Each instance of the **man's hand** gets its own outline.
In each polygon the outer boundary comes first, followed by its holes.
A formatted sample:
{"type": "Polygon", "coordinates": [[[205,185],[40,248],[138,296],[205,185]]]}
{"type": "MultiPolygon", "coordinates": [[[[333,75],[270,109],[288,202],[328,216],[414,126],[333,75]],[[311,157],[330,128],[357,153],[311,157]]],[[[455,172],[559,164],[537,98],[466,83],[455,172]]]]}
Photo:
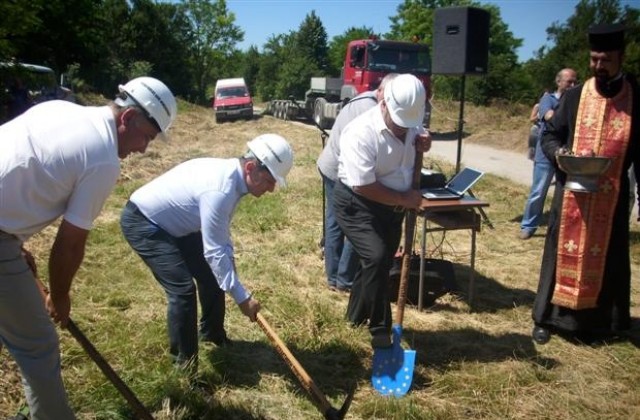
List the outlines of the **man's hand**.
{"type": "Polygon", "coordinates": [[[402,206],[408,209],[419,209],[421,205],[422,201],[422,194],[420,190],[411,189],[406,192],[402,194],[402,206]]]}
{"type": "Polygon", "coordinates": [[[243,314],[249,318],[253,322],[255,322],[257,318],[257,314],[260,309],[260,303],[255,299],[251,297],[239,304],[239,306],[243,314]]]}
{"type": "Polygon", "coordinates": [[[417,134],[414,140],[417,152],[424,153],[428,152],[431,147],[432,139],[430,134],[427,130],[427,132],[422,134],[417,134]]]}
{"type": "Polygon", "coordinates": [[[52,297],[50,293],[46,296],[45,305],[47,310],[54,323],[59,323],[65,329],[69,319],[71,302],[68,294],[64,294],[60,296],[52,297]]]}

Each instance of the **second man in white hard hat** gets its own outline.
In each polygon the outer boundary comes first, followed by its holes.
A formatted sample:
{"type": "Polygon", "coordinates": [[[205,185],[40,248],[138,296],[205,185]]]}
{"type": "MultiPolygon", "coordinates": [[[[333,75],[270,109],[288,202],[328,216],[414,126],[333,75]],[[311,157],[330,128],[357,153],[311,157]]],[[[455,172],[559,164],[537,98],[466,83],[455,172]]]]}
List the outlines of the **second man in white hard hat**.
{"type": "Polygon", "coordinates": [[[360,268],[356,273],[347,309],[347,318],[354,325],[368,324],[374,348],[391,346],[391,312],[388,282],[393,257],[398,248],[401,236],[401,226],[405,209],[418,209],[422,200],[420,191],[411,188],[416,153],[430,150],[431,136],[422,126],[425,111],[426,93],[423,84],[413,75],[401,74],[385,85],[383,100],[376,106],[358,117],[345,127],[341,135],[338,177],[334,192],[334,211],[338,224],[352,244],[360,260],[360,268]]]}
{"type": "Polygon", "coordinates": [[[188,374],[197,373],[198,340],[207,341],[226,347],[231,344],[224,330],[225,301],[224,292],[229,293],[242,311],[251,321],[255,321],[260,304],[241,283],[234,262],[234,249],[230,233],[230,223],[239,200],[247,194],[259,197],[268,192],[273,192],[277,185],[284,186],[286,177],[294,163],[292,149],[285,139],[275,134],[263,134],[246,143],[249,149],[243,157],[230,159],[197,158],[182,163],[135,191],[123,211],[121,218],[121,227],[127,241],[148,266],[166,294],[168,301],[167,323],[171,356],[176,364],[185,369],[188,374]],[[202,316],[197,320],[197,302],[199,298],[202,316]]]}

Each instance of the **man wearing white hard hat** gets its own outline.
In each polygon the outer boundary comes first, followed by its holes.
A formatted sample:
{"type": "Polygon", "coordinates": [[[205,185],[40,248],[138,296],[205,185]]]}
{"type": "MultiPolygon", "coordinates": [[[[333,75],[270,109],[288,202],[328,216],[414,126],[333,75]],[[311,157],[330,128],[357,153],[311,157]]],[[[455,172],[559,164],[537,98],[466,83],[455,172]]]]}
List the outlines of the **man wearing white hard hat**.
{"type": "Polygon", "coordinates": [[[223,292],[228,292],[242,311],[251,321],[255,321],[260,304],[241,283],[234,262],[234,249],[230,233],[230,226],[235,209],[240,199],[248,194],[259,197],[268,192],[273,192],[276,185],[285,186],[285,179],[293,164],[293,151],[285,139],[275,134],[263,134],[246,143],[249,150],[243,157],[230,159],[198,158],[183,162],[137,190],[133,193],[121,216],[121,227],[127,241],[147,265],[166,294],[168,302],[167,321],[171,357],[176,364],[190,374],[197,373],[198,340],[212,342],[220,346],[232,345],[224,330],[225,301],[223,292]],[[202,309],[200,320],[196,319],[198,298],[202,309]]]}
{"type": "Polygon", "coordinates": [[[416,153],[430,150],[431,136],[422,126],[425,111],[426,93],[423,85],[414,75],[404,74],[398,76],[385,86],[383,100],[375,107],[366,112],[347,125],[341,134],[338,178],[334,192],[334,209],[337,221],[359,256],[361,265],[354,280],[347,311],[347,319],[354,325],[362,325],[368,322],[373,347],[387,347],[391,345],[391,311],[388,290],[389,271],[401,238],[401,226],[405,209],[418,209],[422,199],[420,191],[411,188],[416,153]]]}
{"type": "Polygon", "coordinates": [[[170,127],[177,113],[175,98],[166,85],[154,78],[140,77],[120,87],[120,93],[115,101],[103,107],[86,107],[60,100],[49,101],[35,106],[16,118],[0,126],[0,250],[0,341],[14,357],[20,369],[32,419],[73,420],[74,415],[69,405],[61,375],[59,345],[54,323],[67,324],[71,306],[69,292],[73,278],[83,259],[86,240],[93,223],[116,183],[120,170],[119,160],[134,152],[144,152],[150,141],[170,127]],[[22,247],[26,240],[52,223],[61,215],[62,219],[50,253],[49,266],[49,293],[44,303],[34,278],[37,274],[33,256],[22,247]]]}

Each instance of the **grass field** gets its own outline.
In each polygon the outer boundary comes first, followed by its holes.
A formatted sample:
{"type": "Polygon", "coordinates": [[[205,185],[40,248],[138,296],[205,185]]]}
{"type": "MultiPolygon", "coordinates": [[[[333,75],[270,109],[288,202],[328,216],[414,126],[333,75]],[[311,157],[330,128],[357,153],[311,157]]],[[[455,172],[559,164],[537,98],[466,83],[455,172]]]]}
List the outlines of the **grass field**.
{"type": "MultiPolygon", "coordinates": [[[[632,313],[636,325],[629,338],[591,346],[573,344],[555,336],[546,346],[536,346],[531,339],[531,307],[536,290],[545,226],[528,242],[516,238],[528,188],[488,174],[474,188],[475,194],[492,205],[485,211],[495,228],[484,227],[478,238],[476,269],[477,294],[473,311],[466,302],[470,235],[466,230],[428,236],[428,258],[443,258],[454,263],[456,292],[443,295],[421,313],[407,306],[404,318],[404,346],[418,351],[412,389],[404,398],[392,399],[379,396],[370,385],[372,352],[367,329],[351,329],[344,318],[348,296],[327,290],[318,244],[322,228],[322,194],[315,161],[322,147],[318,130],[299,124],[291,124],[265,116],[251,120],[216,125],[210,110],[183,104],[169,144],[154,143],[147,154],[132,157],[123,162],[121,178],[90,235],[85,260],[73,284],[72,318],[157,419],[318,419],[322,417],[258,325],[249,322],[228,297],[226,328],[235,346],[228,348],[200,345],[199,389],[191,389],[187,380],[173,369],[168,356],[164,294],[140,259],[126,244],[119,229],[119,213],[128,196],[138,187],[182,161],[199,156],[236,157],[245,151],[247,141],[260,133],[273,132],[284,135],[294,147],[295,164],[289,178],[290,187],[258,199],[248,197],[241,201],[232,225],[238,270],[244,284],[262,304],[262,313],[335,407],[340,407],[352,385],[358,385],[348,419],[640,419],[640,394],[637,387],[640,376],[640,226],[632,221],[632,313]]],[[[67,331],[60,331],[64,380],[79,419],[134,419],[131,409],[67,331]]],[[[465,116],[469,141],[483,141],[483,132],[509,149],[521,150],[528,131],[525,109],[519,114],[508,108],[468,108],[465,116]]],[[[14,414],[24,400],[17,368],[5,349],[0,354],[0,418],[14,414]]],[[[51,227],[27,242],[46,281],[46,263],[55,228],[51,227]]],[[[434,116],[433,128],[441,132],[455,130],[456,104],[439,104],[440,116],[434,116]]]]}

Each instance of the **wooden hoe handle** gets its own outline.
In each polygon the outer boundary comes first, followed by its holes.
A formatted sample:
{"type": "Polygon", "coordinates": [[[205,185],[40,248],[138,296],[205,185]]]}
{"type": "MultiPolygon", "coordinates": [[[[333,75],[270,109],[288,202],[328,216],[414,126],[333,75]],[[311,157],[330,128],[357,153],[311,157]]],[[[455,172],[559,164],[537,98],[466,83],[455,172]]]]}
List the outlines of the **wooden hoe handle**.
{"type": "Polygon", "coordinates": [[[340,410],[335,409],[329,402],[326,397],[316,385],[314,381],[280,338],[262,315],[258,312],[257,317],[257,322],[270,340],[275,346],[277,351],[298,379],[302,386],[311,396],[314,403],[327,419],[343,419],[345,414],[348,409],[352,399],[354,390],[353,389],[340,410]]]}

